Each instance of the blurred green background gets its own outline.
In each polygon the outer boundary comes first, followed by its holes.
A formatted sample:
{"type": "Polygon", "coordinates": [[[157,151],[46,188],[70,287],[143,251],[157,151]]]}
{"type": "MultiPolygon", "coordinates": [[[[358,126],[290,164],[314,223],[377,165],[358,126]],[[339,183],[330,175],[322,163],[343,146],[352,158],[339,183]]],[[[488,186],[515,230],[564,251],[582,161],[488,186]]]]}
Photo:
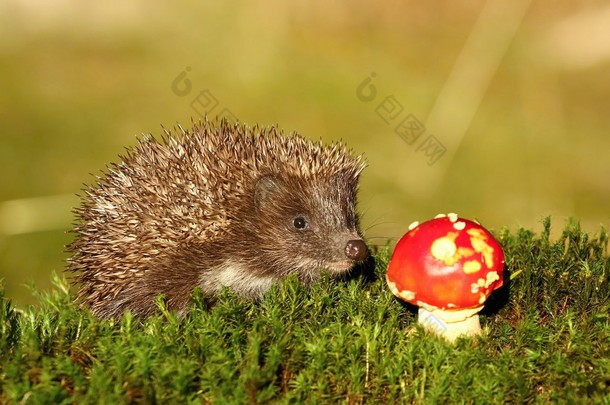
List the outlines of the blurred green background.
{"type": "Polygon", "coordinates": [[[212,115],[229,113],[249,124],[276,125],[312,138],[343,139],[370,162],[361,180],[360,203],[366,235],[376,245],[401,236],[410,222],[453,211],[479,220],[491,229],[526,227],[540,230],[540,219],[551,214],[558,233],[568,217],[579,218],[584,229],[593,233],[609,223],[610,176],[610,8],[605,2],[481,1],[433,2],[317,1],[188,1],[164,2],[136,0],[121,2],[2,0],[0,8],[0,278],[4,278],[8,296],[21,306],[33,301],[24,283],[34,281],[37,289],[48,289],[51,272],[63,270],[76,193],[129,145],[135,145],[135,135],[161,132],[161,126],[187,125],[206,110],[212,115]]]}

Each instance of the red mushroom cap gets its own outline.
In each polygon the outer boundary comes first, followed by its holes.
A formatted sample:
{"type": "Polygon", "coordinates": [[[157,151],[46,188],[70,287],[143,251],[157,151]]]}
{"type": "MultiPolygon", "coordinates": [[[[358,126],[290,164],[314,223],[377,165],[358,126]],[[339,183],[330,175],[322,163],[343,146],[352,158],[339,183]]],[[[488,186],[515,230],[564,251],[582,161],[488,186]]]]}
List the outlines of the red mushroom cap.
{"type": "Polygon", "coordinates": [[[413,224],[409,231],[398,242],[390,261],[386,276],[386,280],[392,292],[401,299],[427,309],[454,310],[481,307],[492,291],[503,285],[504,254],[500,245],[486,229],[476,222],[460,218],[455,214],[438,217],[420,224],[413,224]]]}

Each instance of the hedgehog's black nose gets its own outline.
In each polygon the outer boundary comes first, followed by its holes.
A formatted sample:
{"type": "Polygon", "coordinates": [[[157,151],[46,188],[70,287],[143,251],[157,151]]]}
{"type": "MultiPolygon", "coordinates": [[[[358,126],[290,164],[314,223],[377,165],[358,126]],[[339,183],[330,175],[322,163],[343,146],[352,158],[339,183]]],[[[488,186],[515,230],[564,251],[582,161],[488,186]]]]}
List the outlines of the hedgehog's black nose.
{"type": "Polygon", "coordinates": [[[347,242],[345,249],[345,253],[348,258],[357,261],[363,261],[368,255],[368,249],[364,241],[358,239],[356,240],[351,240],[347,242]]]}

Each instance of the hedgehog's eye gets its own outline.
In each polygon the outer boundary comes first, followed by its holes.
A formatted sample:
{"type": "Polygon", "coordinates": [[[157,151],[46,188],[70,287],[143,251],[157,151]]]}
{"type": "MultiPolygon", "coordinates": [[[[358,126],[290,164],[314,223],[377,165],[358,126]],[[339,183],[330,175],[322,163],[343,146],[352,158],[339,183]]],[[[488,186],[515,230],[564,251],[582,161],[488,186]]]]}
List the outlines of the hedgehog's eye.
{"type": "Polygon", "coordinates": [[[302,216],[298,216],[294,218],[293,223],[294,228],[298,230],[303,230],[308,228],[309,226],[308,220],[304,217],[302,216]]]}

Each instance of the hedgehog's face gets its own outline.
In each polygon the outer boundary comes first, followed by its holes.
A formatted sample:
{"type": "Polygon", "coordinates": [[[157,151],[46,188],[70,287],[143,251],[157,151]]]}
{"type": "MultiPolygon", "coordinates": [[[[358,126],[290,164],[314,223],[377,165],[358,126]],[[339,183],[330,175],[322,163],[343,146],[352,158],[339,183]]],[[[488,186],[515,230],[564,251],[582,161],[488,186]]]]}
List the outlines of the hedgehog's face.
{"type": "Polygon", "coordinates": [[[273,268],[268,270],[285,275],[297,272],[304,281],[316,280],[324,270],[337,275],[348,270],[357,262],[364,260],[369,254],[360,232],[356,206],[357,179],[336,176],[325,180],[296,177],[279,178],[267,175],[257,181],[254,195],[257,223],[251,226],[258,228],[256,232],[264,262],[272,264],[273,268]]]}

